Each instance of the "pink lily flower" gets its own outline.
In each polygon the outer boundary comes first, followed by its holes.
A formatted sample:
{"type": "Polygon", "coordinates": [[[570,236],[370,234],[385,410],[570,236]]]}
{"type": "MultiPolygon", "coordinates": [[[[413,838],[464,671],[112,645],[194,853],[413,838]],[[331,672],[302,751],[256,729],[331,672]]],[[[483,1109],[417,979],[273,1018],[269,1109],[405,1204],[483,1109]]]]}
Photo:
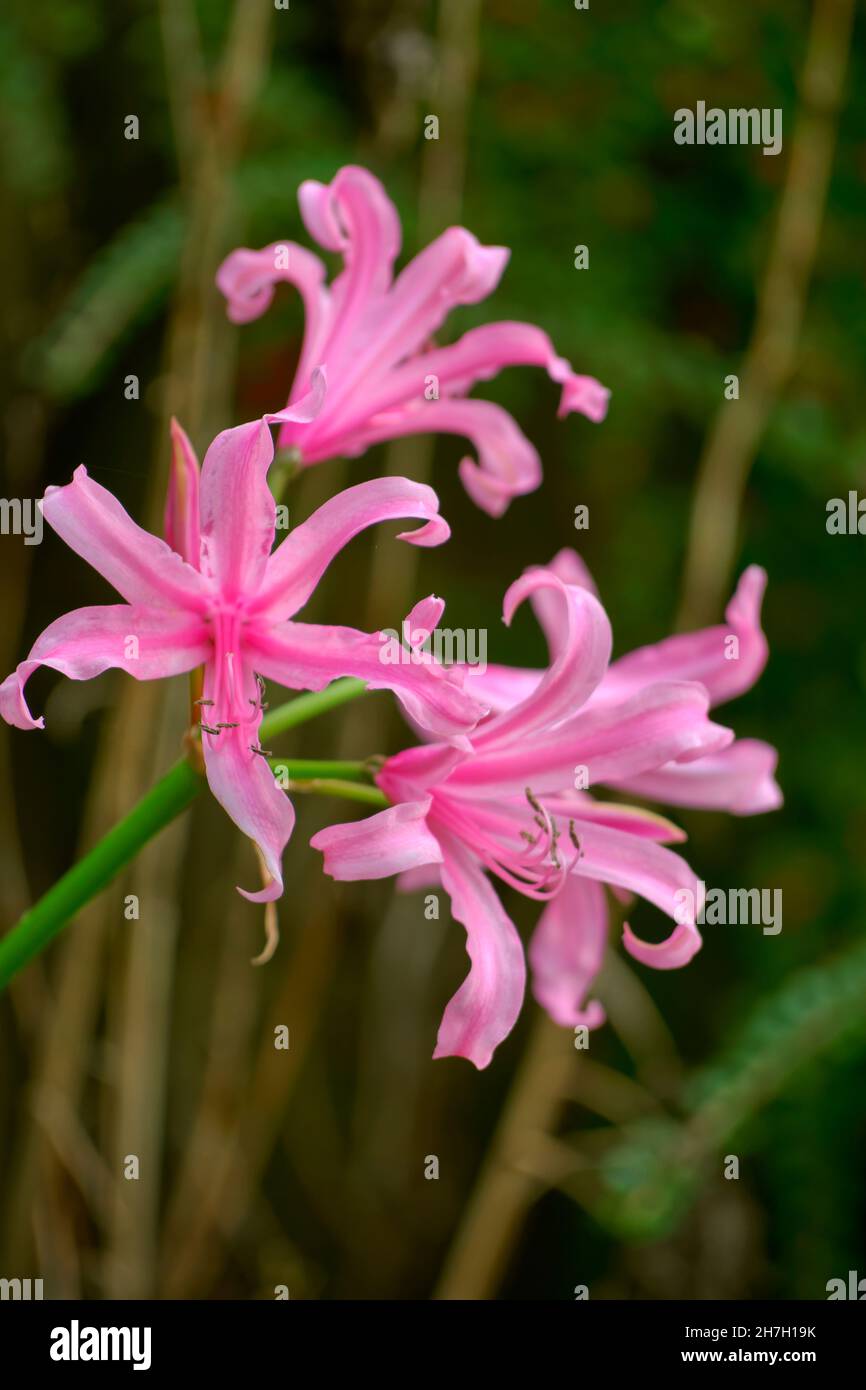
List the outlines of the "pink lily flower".
{"type": "Polygon", "coordinates": [[[361,167],[342,167],[329,185],[307,180],[299,189],[300,212],[308,233],[323,249],[343,255],[344,268],[328,288],[325,267],[317,256],[295,243],[276,243],[259,251],[239,249],[231,253],[217,272],[217,284],[226,298],[229,317],[238,324],[255,319],[269,308],[277,282],[286,281],[299,289],[306,313],[303,344],[289,401],[308,392],[312,369],[323,362],[334,384],[322,413],[308,429],[285,423],[279,437],[280,447],[296,450],[302,465],[340,456],[356,457],[374,443],[414,433],[445,432],[469,438],[478,453],[478,462],[467,456],[460,465],[460,477],[473,500],[492,516],[501,516],[514,496],[533,491],[541,481],[540,457],[512,418],[499,404],[466,398],[474,383],[494,377],[504,365],[541,365],[562,388],[559,417],[577,410],[598,423],[606,414],[609,392],[593,378],[576,374],[539,327],[517,322],[501,322],[470,330],[451,346],[437,347],[431,344],[453,306],[479,303],[495,290],[509,257],[508,248],[482,245],[464,227],[449,227],[394,278],[393,265],[402,245],[399,215],[378,179],[361,167]]]}
{"type": "Polygon", "coordinates": [[[487,875],[545,904],[529,949],[534,995],[555,1021],[565,1026],[598,1027],[605,1018],[600,1005],[584,998],[602,963],[609,928],[604,884],[620,896],[636,894],[655,905],[676,923],[665,942],[646,943],[624,926],[625,950],[644,964],[663,969],[683,967],[702,945],[696,922],[702,899],[699,882],[685,860],[664,845],[685,839],[680,829],[650,810],[596,799],[589,791],[602,785],[689,805],[704,805],[745,814],[778,806],[774,750],[753,740],[739,740],[707,717],[709,706],[738,694],[755,682],[768,654],[758,615],[766,576],[755,567],[747,571],[727,611],[728,625],[670,639],[611,662],[611,625],[576,554],[562,551],[550,567],[529,569],[505,594],[505,623],[528,597],[547,636],[552,661],[543,673],[491,667],[467,680],[493,708],[471,737],[471,752],[437,743],[408,749],[387,760],[377,780],[394,805],[366,820],[325,829],[311,843],[325,854],[325,871],[340,880],[400,875],[403,889],[439,882],[450,896],[453,916],[466,928],[471,972],[445,1010],[434,1056],[460,1055],[483,1068],[516,1021],[523,1000],[526,968],[520,940],[487,875]]]}
{"type": "Polygon", "coordinates": [[[459,740],[487,708],[461,688],[462,677],[434,664],[383,664],[384,634],[295,621],[331,560],[352,537],[374,523],[406,517],[421,519],[425,525],[399,538],[424,547],[441,544],[450,534],[432,489],[395,476],[363,483],[334,496],[287,536],[272,554],[277,509],[266,478],[275,451],[268,422],[311,420],[319,404],[322,383],[316,383],[314,397],[282,413],[223,432],[210,445],[200,472],[186,433],[173,424],[174,464],[166,514],[167,543],[137,526],[114,496],[79,467],[69,485],[48,488],[41,504],[44,517],[65,542],[114,586],[124,603],[78,609],[54,621],[37,639],[29,655],[0,686],[0,713],[7,722],[23,729],[43,728],[43,718],[33,719],[24,697],[25,682],[39,666],[48,666],[75,680],[89,679],[112,667],[145,681],[205,668],[201,723],[204,763],[210,789],[238,827],[258,845],[269,878],[260,892],[240,891],[253,902],[269,902],[282,894],[281,856],[295,823],[291,802],[277,785],[259,740],[265,678],[295,690],[320,690],[338,676],[359,676],[373,689],[392,689],[410,717],[441,738],[459,740]]]}

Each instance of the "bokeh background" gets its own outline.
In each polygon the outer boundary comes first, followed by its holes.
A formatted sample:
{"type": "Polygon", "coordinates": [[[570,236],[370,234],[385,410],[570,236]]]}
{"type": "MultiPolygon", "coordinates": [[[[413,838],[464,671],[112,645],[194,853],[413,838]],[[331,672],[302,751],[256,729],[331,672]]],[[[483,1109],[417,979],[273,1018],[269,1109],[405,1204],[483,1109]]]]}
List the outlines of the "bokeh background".
{"type": "MultiPolygon", "coordinates": [[[[275,960],[256,970],[262,914],[233,891],[255,871],[250,847],[205,796],[82,914],[0,1001],[0,1275],[45,1278],[46,1296],[268,1298],[283,1284],[294,1298],[571,1298],[580,1284],[595,1298],[824,1298],[827,1279],[866,1271],[864,1244],[866,927],[863,537],[827,535],[826,501],[866,487],[866,71],[863,18],[850,0],[623,0],[577,12],[570,0],[296,0],[284,11],[265,0],[65,0],[61,6],[6,0],[0,22],[3,496],[36,497],[82,462],[141,520],[159,528],[174,411],[202,453],[215,431],[283,404],[301,337],[301,306],[285,288],[264,320],[239,331],[226,322],[213,271],[231,247],[305,238],[294,195],[299,182],[362,161],[383,178],[403,217],[407,255],[454,220],[514,253],[495,300],[453,316],[447,334],[496,317],[538,322],[573,363],[613,388],[608,422],[555,421],[557,391],[539,371],[512,369],[484,390],[511,410],[543,454],[544,486],[494,523],[471,505],[455,477],[461,441],[420,439],[306,472],[288,497],[294,522],[342,485],[390,469],[434,481],[455,536],[444,550],[407,555],[384,531],[358,539],[331,569],[307,615],[362,626],[397,626],[412,600],[433,591],[448,597],[448,625],[488,628],[491,659],[539,662],[543,644],[528,615],[504,631],[500,596],[520,570],[576,542],[596,575],[620,652],[687,623],[719,620],[737,573],[753,560],[767,567],[770,664],[758,687],[722,714],[737,730],[778,744],[785,810],[752,820],[683,811],[687,857],[708,885],[782,888],[784,931],[708,927],[703,951],[685,971],[655,974],[612,952],[599,987],[610,1021],[583,1054],[530,1003],[484,1074],[459,1060],[430,1061],[439,1015],[466,971],[463,929],[383,884],[334,886],[306,842],[319,826],[347,817],[344,802],[300,797],[275,960]],[[697,103],[784,109],[784,152],[674,145],[673,111],[697,103]],[[741,402],[722,400],[728,373],[740,374],[741,402]],[[140,921],[124,920],[126,894],[140,895],[140,921]],[[440,116],[440,140],[423,139],[425,115],[440,116]],[[589,506],[589,531],[574,532],[574,506],[589,506]],[[740,1157],[740,1180],[724,1180],[725,1155],[740,1157]],[[573,268],[575,245],[589,246],[590,269],[573,268]],[[276,1025],[290,1028],[290,1050],[274,1050],[276,1025]],[[128,1154],[140,1158],[140,1180],[123,1179],[128,1154]],[[140,378],[140,400],[125,399],[127,375],[140,378]]],[[[176,758],[185,720],[185,682],[143,687],[117,674],[79,685],[42,672],[31,684],[44,735],[1,729],[0,907],[9,926],[176,758]]],[[[60,611],[107,598],[108,588],[48,530],[40,547],[0,537],[3,672],[60,611]]],[[[408,735],[380,694],[285,737],[278,751],[327,758],[397,750],[408,735]]],[[[662,935],[659,915],[639,905],[631,917],[638,932],[662,935]]],[[[509,911],[527,928],[535,910],[505,893],[509,911]]]]}

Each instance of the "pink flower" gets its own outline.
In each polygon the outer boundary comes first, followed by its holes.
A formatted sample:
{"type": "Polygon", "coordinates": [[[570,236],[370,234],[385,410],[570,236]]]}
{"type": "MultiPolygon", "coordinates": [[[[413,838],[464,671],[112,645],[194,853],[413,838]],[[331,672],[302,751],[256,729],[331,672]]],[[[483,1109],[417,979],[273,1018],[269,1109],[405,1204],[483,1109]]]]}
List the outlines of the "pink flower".
{"type": "Polygon", "coordinates": [[[342,167],[329,186],[308,180],[299,187],[300,212],[310,236],[325,250],[342,254],[344,267],[329,288],[320,258],[294,243],[276,243],[258,252],[242,248],[230,254],[217,273],[217,284],[227,300],[229,317],[238,324],[257,318],[268,308],[279,280],[295,285],[303,298],[306,319],[303,344],[289,401],[306,393],[315,365],[325,364],[332,384],[323,412],[308,429],[285,423],[279,437],[280,446],[297,450],[302,464],[312,464],[338,455],[356,457],[374,443],[413,433],[446,432],[471,439],[480,460],[463,459],[459,476],[475,502],[494,517],[502,514],[513,497],[534,490],[542,480],[539,455],[502,406],[466,397],[472,386],[511,364],[541,365],[562,388],[559,417],[577,410],[597,422],[605,417],[609,392],[592,377],[576,375],[539,328],[518,322],[501,322],[470,330],[451,346],[437,347],[431,343],[453,306],[478,303],[495,290],[510,255],[506,247],[482,246],[466,228],[449,227],[394,278],[393,265],[402,245],[399,215],[378,180],[362,167],[342,167]]]}
{"type": "Polygon", "coordinates": [[[0,687],[0,713],[11,724],[26,729],[44,726],[30,715],[23,693],[27,678],[42,664],[80,681],[117,667],[142,680],[171,676],[205,665],[201,739],[209,787],[238,827],[259,846],[270,879],[260,892],[239,891],[253,901],[270,901],[282,894],[281,855],[293,828],[294,812],[259,746],[263,677],[293,689],[320,690],[337,676],[351,675],[395,692],[411,718],[441,737],[459,739],[486,709],[462,689],[460,676],[435,665],[385,665],[381,658],[385,635],[294,621],[332,559],[353,536],[373,523],[411,516],[426,524],[400,538],[423,546],[438,545],[449,535],[433,489],[394,476],[363,483],[332,498],[284,539],[272,554],[277,510],[266,477],[275,450],[268,422],[276,420],[301,424],[317,410],[323,384],[317,380],[313,398],[277,415],[222,432],[208,449],[201,471],[185,433],[174,424],[174,463],[166,516],[168,544],[137,526],[112,494],[78,468],[70,485],[47,489],[42,514],[58,534],[116,588],[125,603],[76,609],[48,626],[25,659],[0,687]]]}
{"type": "Polygon", "coordinates": [[[734,737],[707,717],[708,706],[733,697],[754,683],[768,654],[758,615],[766,576],[756,567],[747,570],[727,611],[727,624],[646,647],[610,664],[611,634],[608,619],[576,554],[562,551],[550,567],[530,569],[505,593],[505,623],[528,596],[547,635],[552,660],[544,673],[491,666],[466,681],[492,706],[492,714],[474,731],[471,752],[439,743],[411,748],[387,760],[377,780],[394,805],[365,821],[326,828],[311,843],[324,852],[326,872],[339,879],[377,878],[399,873],[404,887],[440,881],[466,933],[471,972],[445,1011],[434,1056],[461,1055],[483,1068],[519,1016],[526,971],[521,941],[491,884],[488,873],[545,905],[529,949],[535,996],[560,1025],[597,1027],[604,1019],[599,1003],[583,1001],[603,958],[608,928],[605,883],[619,896],[634,893],[654,904],[677,924],[664,942],[649,945],[624,927],[624,946],[635,959],[664,970],[685,965],[702,944],[695,920],[701,906],[700,884],[684,859],[663,845],[686,837],[671,823],[646,809],[594,799],[585,788],[603,785],[687,805],[723,808],[742,814],[771,809],[781,800],[773,775],[776,753],[765,744],[734,737]]]}

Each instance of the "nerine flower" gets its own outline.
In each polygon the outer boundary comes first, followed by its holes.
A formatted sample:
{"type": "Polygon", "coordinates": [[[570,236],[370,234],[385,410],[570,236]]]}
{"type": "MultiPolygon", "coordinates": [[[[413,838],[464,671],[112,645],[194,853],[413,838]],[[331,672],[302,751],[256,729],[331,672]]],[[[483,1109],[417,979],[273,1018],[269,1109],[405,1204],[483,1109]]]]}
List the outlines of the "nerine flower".
{"type": "Polygon", "coordinates": [[[272,680],[292,689],[320,690],[338,676],[356,676],[375,688],[392,689],[410,717],[441,738],[458,740],[486,709],[461,687],[461,678],[434,663],[387,665],[381,660],[383,635],[294,620],[333,558],[351,538],[373,523],[403,518],[419,518],[425,524],[400,538],[421,546],[439,545],[450,534],[432,489],[395,476],[362,483],[335,496],[289,534],[274,551],[276,506],[266,480],[274,449],[269,422],[310,420],[320,404],[321,383],[317,381],[313,397],[278,415],[222,432],[208,448],[201,470],[184,431],[173,423],[174,460],[166,513],[167,543],[136,525],[113,495],[79,467],[69,485],[48,488],[41,504],[44,517],[65,542],[113,585],[125,603],[77,609],[54,621],[36,641],[27,659],[0,685],[0,713],[7,722],[24,729],[43,728],[43,719],[33,719],[24,697],[25,682],[39,666],[48,666],[75,680],[87,679],[113,667],[140,679],[167,677],[205,666],[201,721],[204,764],[210,788],[238,827],[258,845],[270,879],[260,892],[240,891],[253,902],[271,901],[282,893],[281,856],[293,828],[294,813],[289,799],[277,785],[257,737],[263,713],[263,681],[272,680]]]}
{"type": "Polygon", "coordinates": [[[686,838],[676,826],[649,810],[596,798],[590,792],[600,786],[683,804],[749,814],[778,806],[774,749],[755,740],[740,740],[708,718],[708,708],[750,688],[765,664],[768,649],[759,622],[765,574],[755,566],[747,570],[727,611],[727,623],[640,649],[610,664],[611,628],[588,575],[573,552],[562,552],[548,568],[531,568],[506,592],[505,623],[528,597],[548,637],[551,662],[543,673],[491,666],[467,680],[493,709],[471,736],[472,752],[440,743],[410,748],[386,760],[377,781],[394,804],[371,818],[322,830],[311,843],[324,853],[326,872],[338,879],[370,879],[399,874],[404,888],[439,882],[450,897],[453,915],[466,929],[471,972],[445,1010],[434,1056],[461,1055],[483,1068],[516,1021],[524,995],[525,965],[521,941],[489,879],[491,875],[545,905],[528,950],[535,996],[558,1024],[596,1027],[605,1019],[600,1004],[584,1001],[604,954],[609,921],[603,884],[619,895],[637,894],[676,922],[670,935],[659,944],[645,942],[624,926],[624,947],[638,961],[664,970],[684,966],[702,945],[696,922],[702,900],[699,882],[685,860],[664,845],[686,838]]]}
{"type": "Polygon", "coordinates": [[[508,248],[482,245],[464,227],[449,227],[394,277],[393,267],[401,245],[400,217],[379,181],[362,167],[343,167],[328,185],[306,180],[299,189],[300,212],[309,234],[324,250],[342,254],[344,269],[328,287],[325,266],[315,254],[294,243],[276,243],[261,250],[235,249],[216,274],[231,319],[239,324],[258,318],[270,305],[277,282],[286,281],[299,289],[305,310],[304,338],[289,402],[305,394],[316,364],[324,363],[333,384],[322,412],[308,429],[285,422],[278,439],[281,447],[295,450],[302,465],[339,456],[357,456],[374,443],[414,433],[446,432],[470,439],[479,459],[466,458],[460,464],[460,477],[474,501],[493,516],[500,516],[514,496],[534,490],[542,480],[539,456],[510,415],[498,404],[466,397],[474,383],[494,377],[504,365],[541,365],[561,387],[560,418],[577,410],[596,422],[605,417],[609,392],[592,377],[576,374],[540,328],[520,322],[495,323],[467,331],[454,345],[437,347],[431,342],[453,307],[483,301],[497,286],[509,257],[508,248]]]}

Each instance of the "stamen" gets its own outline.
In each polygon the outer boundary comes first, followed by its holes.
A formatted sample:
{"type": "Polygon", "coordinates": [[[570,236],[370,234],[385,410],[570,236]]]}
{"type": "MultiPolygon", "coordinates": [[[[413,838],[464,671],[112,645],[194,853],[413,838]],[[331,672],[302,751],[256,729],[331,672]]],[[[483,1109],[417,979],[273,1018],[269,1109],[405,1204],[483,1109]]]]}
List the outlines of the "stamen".
{"type": "Polygon", "coordinates": [[[576,833],[574,819],[569,819],[569,834],[571,841],[577,852],[578,859],[582,857],[583,853],[579,838],[576,833]]]}

